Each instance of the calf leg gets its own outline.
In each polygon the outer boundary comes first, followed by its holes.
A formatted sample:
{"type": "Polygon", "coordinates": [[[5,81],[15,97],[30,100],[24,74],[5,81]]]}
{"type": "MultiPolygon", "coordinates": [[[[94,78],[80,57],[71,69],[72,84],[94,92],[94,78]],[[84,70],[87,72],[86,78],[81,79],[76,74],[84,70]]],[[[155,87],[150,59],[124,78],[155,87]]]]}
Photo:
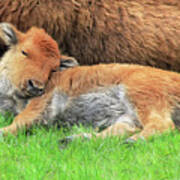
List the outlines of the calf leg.
{"type": "Polygon", "coordinates": [[[146,139],[150,136],[154,135],[156,133],[161,133],[167,131],[169,129],[174,129],[175,127],[175,126],[171,118],[171,115],[169,111],[157,112],[159,111],[152,111],[148,117],[147,118],[145,122],[144,120],[145,125],[144,123],[143,130],[141,132],[130,137],[129,139],[137,141],[135,140],[140,139],[146,139]]]}
{"type": "Polygon", "coordinates": [[[64,139],[60,140],[61,143],[66,143],[73,140],[77,138],[80,138],[91,139],[93,136],[99,138],[103,138],[103,139],[107,137],[116,136],[130,135],[131,135],[140,129],[133,127],[131,127],[128,123],[122,122],[116,122],[116,123],[110,126],[101,132],[99,133],[93,133],[95,134],[87,133],[83,133],[77,134],[70,136],[69,136],[64,139]]]}
{"type": "MultiPolygon", "coordinates": [[[[147,118],[142,121],[143,123],[143,130],[139,133],[135,134],[136,132],[140,130],[140,129],[135,127],[131,127],[128,123],[118,122],[110,126],[101,132],[99,133],[95,133],[94,136],[97,137],[104,138],[110,136],[121,136],[126,134],[129,135],[136,134],[127,139],[127,142],[133,142],[139,139],[145,139],[152,135],[153,135],[158,132],[162,133],[163,132],[169,129],[173,129],[176,127],[175,126],[171,118],[170,110],[169,112],[168,110],[166,111],[164,110],[163,112],[152,110],[147,117],[147,118]]],[[[69,141],[79,137],[91,139],[93,136],[94,135],[86,133],[82,133],[80,134],[74,135],[67,137],[68,142],[69,141]]],[[[64,141],[65,140],[61,141],[64,142],[64,141]]]]}
{"type": "Polygon", "coordinates": [[[101,132],[100,133],[96,133],[95,135],[96,137],[105,138],[111,136],[116,136],[131,135],[137,131],[138,130],[140,129],[133,127],[131,127],[128,123],[118,122],[110,126],[101,132]]]}
{"type": "Polygon", "coordinates": [[[47,94],[36,98],[33,98],[22,112],[18,115],[15,118],[11,125],[8,126],[0,129],[0,132],[4,134],[2,135],[6,135],[8,133],[17,134],[18,129],[20,129],[24,127],[28,128],[32,126],[33,124],[37,123],[43,119],[42,115],[46,108],[49,97],[49,95],[47,94]]]}

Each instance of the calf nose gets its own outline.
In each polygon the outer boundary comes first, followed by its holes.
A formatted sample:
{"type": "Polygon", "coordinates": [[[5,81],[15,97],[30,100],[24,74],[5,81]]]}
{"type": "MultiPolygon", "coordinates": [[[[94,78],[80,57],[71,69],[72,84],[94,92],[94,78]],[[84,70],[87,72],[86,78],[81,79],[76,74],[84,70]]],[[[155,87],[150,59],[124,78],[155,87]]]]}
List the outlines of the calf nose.
{"type": "Polygon", "coordinates": [[[39,82],[40,81],[30,79],[30,80],[27,81],[27,90],[28,94],[30,94],[32,96],[38,96],[43,94],[44,92],[44,87],[45,87],[43,83],[39,82]]]}

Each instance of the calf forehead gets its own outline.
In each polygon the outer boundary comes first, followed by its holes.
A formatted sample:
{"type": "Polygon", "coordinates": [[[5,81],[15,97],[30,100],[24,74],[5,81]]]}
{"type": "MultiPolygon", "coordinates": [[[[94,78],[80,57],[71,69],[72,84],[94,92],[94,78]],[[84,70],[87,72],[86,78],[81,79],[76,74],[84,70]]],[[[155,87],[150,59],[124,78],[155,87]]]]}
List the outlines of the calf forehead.
{"type": "Polygon", "coordinates": [[[22,43],[29,46],[28,47],[28,48],[34,51],[37,50],[39,50],[40,54],[49,58],[53,58],[58,59],[60,58],[60,54],[58,46],[55,40],[53,40],[43,29],[39,29],[34,27],[27,32],[22,40],[22,43]]]}

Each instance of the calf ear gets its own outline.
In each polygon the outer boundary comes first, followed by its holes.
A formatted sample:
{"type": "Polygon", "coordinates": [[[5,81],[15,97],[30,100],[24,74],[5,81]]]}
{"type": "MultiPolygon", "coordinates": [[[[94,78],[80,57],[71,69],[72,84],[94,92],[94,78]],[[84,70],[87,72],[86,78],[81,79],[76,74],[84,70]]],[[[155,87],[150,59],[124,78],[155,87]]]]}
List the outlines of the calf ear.
{"type": "Polygon", "coordinates": [[[63,70],[77,66],[79,66],[79,64],[77,60],[73,57],[69,57],[69,56],[62,55],[61,57],[60,64],[60,71],[64,71],[63,70]]]}
{"type": "Polygon", "coordinates": [[[17,38],[15,30],[14,32],[14,28],[11,24],[7,23],[0,23],[0,56],[1,58],[6,51],[7,51],[10,46],[17,44],[17,40],[18,42],[17,38]]]}

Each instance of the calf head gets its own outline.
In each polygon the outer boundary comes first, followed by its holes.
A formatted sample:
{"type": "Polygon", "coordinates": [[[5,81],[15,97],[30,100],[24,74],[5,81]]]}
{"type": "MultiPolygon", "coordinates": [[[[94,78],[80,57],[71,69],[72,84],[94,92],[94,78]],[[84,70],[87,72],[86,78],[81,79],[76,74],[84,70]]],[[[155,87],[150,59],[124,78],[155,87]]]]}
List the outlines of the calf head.
{"type": "Polygon", "coordinates": [[[13,25],[6,23],[0,23],[0,77],[5,76],[7,80],[11,83],[13,93],[15,93],[20,97],[26,98],[35,96],[40,95],[44,92],[44,89],[52,71],[60,66],[60,54],[57,43],[47,34],[46,34],[44,30],[34,27],[25,33],[18,31],[13,25]]]}

